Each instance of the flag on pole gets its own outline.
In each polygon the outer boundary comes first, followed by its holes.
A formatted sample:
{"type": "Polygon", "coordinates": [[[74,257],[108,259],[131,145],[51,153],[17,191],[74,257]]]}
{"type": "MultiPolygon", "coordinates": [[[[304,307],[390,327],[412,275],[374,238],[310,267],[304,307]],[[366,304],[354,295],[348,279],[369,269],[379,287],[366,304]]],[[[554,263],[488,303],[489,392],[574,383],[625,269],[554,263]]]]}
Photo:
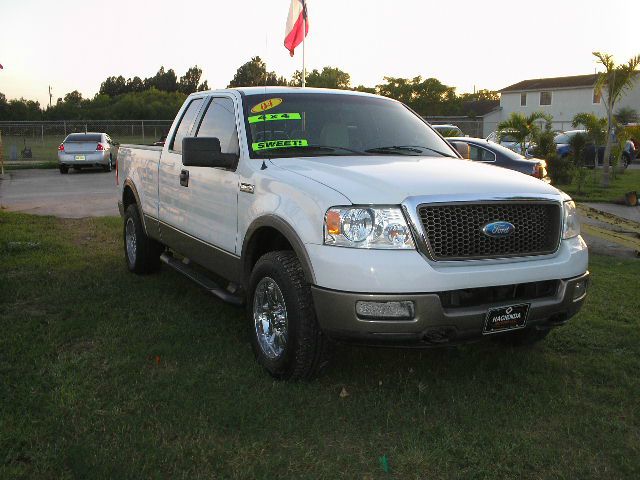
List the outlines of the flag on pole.
{"type": "Polygon", "coordinates": [[[308,23],[306,0],[291,0],[288,17],[286,25],[284,45],[293,57],[295,48],[301,43],[308,33],[309,27],[309,21],[308,23]]]}

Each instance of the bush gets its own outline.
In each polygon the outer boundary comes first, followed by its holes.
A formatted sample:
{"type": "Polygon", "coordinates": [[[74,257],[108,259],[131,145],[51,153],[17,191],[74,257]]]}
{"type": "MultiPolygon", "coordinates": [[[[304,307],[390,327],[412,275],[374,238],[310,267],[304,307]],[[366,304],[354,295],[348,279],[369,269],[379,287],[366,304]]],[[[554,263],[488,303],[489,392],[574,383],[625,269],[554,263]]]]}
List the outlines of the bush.
{"type": "Polygon", "coordinates": [[[548,159],[553,156],[556,152],[556,145],[554,141],[555,134],[551,130],[546,130],[541,132],[536,136],[535,141],[535,145],[532,150],[533,155],[538,158],[544,159],[548,159]]]}
{"type": "Polygon", "coordinates": [[[566,185],[572,183],[576,168],[574,164],[574,160],[569,156],[562,158],[555,153],[548,156],[546,160],[547,162],[547,168],[552,184],[556,185],[559,184],[566,185]]]}

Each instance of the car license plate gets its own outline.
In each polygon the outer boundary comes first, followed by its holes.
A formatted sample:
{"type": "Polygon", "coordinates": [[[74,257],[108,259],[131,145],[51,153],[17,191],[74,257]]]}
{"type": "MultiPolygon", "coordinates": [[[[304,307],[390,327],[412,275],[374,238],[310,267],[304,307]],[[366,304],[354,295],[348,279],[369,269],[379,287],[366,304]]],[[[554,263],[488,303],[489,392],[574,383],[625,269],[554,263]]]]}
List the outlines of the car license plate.
{"type": "Polygon", "coordinates": [[[502,331],[523,328],[526,324],[527,317],[530,304],[520,304],[489,309],[487,314],[483,333],[488,334],[500,332],[502,331]]]}
{"type": "Polygon", "coordinates": [[[82,161],[80,160],[85,160],[85,156],[83,155],[76,155],[75,157],[75,161],[76,160],[82,161]]]}

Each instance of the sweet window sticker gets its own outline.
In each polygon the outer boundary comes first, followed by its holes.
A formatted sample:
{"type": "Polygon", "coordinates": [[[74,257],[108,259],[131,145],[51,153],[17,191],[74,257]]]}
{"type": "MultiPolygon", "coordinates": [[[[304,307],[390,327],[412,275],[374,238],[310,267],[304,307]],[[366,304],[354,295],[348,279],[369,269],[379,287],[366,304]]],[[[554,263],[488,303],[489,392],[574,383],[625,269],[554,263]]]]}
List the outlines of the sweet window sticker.
{"type": "Polygon", "coordinates": [[[251,113],[260,113],[271,109],[276,107],[284,102],[282,98],[272,98],[264,101],[258,104],[251,108],[251,113]]]}
{"type": "Polygon", "coordinates": [[[307,147],[309,142],[305,139],[289,139],[287,140],[277,140],[257,142],[252,143],[252,148],[254,151],[258,151],[274,149],[282,148],[299,147],[307,147]]]}

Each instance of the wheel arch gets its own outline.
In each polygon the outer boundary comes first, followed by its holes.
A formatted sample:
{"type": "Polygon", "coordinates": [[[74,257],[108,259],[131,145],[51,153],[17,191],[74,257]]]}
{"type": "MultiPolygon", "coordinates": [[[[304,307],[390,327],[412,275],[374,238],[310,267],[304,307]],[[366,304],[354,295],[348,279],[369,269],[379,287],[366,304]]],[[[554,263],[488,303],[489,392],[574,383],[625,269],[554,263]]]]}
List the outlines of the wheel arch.
{"type": "Polygon", "coordinates": [[[134,183],[130,179],[126,179],[123,185],[123,190],[122,197],[121,201],[123,206],[123,213],[130,205],[135,204],[139,214],[142,224],[145,235],[147,235],[147,228],[144,216],[142,210],[142,206],[141,202],[140,197],[134,183]]]}
{"type": "Polygon", "coordinates": [[[253,221],[247,230],[244,238],[241,257],[243,264],[243,278],[245,287],[247,287],[250,275],[254,265],[261,256],[271,251],[280,250],[292,250],[296,255],[302,267],[306,281],[310,284],[315,284],[315,277],[310,259],[303,242],[290,224],[276,215],[266,215],[253,221]]]}

